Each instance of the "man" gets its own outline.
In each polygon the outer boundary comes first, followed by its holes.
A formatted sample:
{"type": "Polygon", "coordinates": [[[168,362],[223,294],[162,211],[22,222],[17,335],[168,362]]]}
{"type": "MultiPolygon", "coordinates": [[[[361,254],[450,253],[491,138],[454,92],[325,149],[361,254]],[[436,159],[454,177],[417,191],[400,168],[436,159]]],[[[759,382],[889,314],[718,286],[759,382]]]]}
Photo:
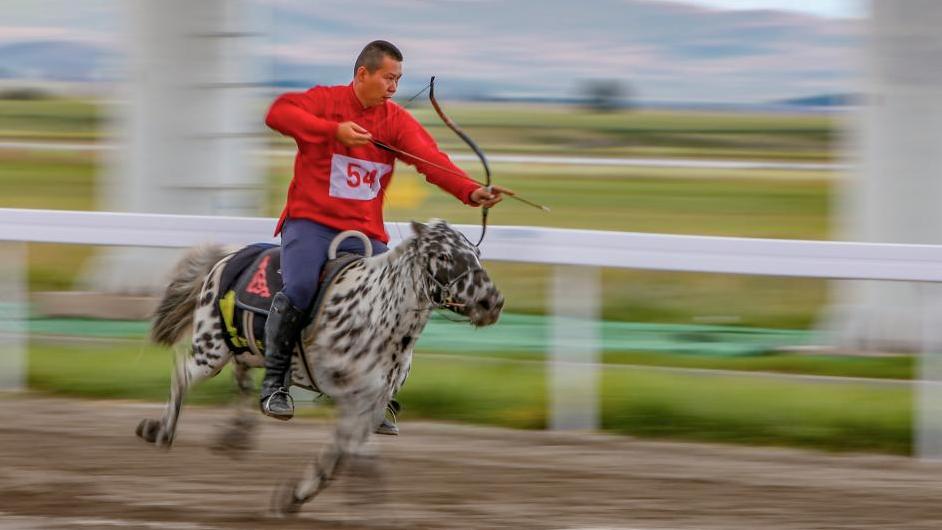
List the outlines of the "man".
{"type": "MultiPolygon", "coordinates": [[[[510,190],[496,186],[487,189],[471,180],[440,151],[432,138],[408,112],[392,101],[402,74],[402,53],[389,42],[378,40],[367,45],[356,60],[352,84],[327,87],[317,86],[305,92],[283,94],[273,103],[266,118],[269,127],[296,140],[298,151],[286,204],[275,231],[282,239],[282,271],[284,290],[275,295],[265,330],[266,340],[265,376],[260,393],[261,410],[267,415],[286,420],[293,416],[293,405],[287,392],[285,380],[297,335],[305,323],[316,293],[319,278],[332,237],[344,230],[359,230],[369,237],[375,254],[385,252],[389,237],[384,228],[382,210],[385,191],[391,179],[396,158],[413,165],[431,182],[470,206],[493,207],[510,190]],[[400,154],[377,147],[373,139],[397,150],[400,154]]],[[[348,239],[339,249],[360,252],[360,242],[348,239]]]]}

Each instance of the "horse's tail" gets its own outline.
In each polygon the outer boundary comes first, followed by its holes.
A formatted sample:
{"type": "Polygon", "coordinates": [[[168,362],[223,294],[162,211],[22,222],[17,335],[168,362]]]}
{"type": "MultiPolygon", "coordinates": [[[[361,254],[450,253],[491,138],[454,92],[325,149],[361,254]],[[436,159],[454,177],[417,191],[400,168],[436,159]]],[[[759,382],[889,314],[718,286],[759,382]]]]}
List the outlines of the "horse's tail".
{"type": "Polygon", "coordinates": [[[222,247],[217,245],[207,245],[192,249],[179,261],[160,303],[155,311],[151,332],[151,341],[162,345],[171,346],[177,342],[192,323],[193,315],[204,279],[212,269],[227,253],[222,247]]]}

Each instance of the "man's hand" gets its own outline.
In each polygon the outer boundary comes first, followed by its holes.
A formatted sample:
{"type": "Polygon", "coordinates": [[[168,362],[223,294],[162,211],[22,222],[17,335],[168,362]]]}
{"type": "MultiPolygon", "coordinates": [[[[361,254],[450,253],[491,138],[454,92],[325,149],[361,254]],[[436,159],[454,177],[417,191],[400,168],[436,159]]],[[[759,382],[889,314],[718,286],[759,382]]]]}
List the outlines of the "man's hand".
{"type": "Polygon", "coordinates": [[[365,145],[370,143],[372,139],[371,134],[365,129],[359,125],[351,121],[340,123],[336,132],[336,138],[344,145],[348,147],[353,147],[365,145]]]}
{"type": "Polygon", "coordinates": [[[492,185],[490,191],[485,187],[478,188],[471,194],[470,199],[475,206],[481,206],[487,208],[492,207],[503,200],[502,194],[514,195],[514,192],[510,189],[495,185],[492,185]]]}

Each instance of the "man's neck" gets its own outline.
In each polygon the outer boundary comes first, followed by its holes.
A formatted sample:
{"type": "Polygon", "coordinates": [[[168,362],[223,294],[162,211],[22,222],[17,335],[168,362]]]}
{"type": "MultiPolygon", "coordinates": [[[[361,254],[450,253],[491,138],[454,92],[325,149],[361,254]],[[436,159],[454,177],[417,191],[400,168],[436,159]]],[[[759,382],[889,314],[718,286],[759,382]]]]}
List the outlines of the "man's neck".
{"type": "Polygon", "coordinates": [[[361,96],[358,85],[355,82],[353,85],[353,90],[355,95],[357,99],[364,108],[369,108],[372,106],[376,106],[374,105],[368,105],[365,101],[363,97],[361,96]]]}

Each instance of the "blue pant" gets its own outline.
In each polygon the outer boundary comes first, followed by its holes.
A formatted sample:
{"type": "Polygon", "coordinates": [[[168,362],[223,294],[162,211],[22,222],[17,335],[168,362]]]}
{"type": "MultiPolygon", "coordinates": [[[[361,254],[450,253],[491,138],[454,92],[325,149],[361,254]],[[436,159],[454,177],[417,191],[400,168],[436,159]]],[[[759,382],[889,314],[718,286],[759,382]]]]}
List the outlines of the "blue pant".
{"type": "MultiPolygon", "coordinates": [[[[327,260],[327,254],[329,246],[334,237],[341,232],[310,220],[289,218],[285,222],[282,229],[281,271],[284,284],[283,291],[295,307],[306,310],[313,304],[318,288],[321,271],[327,260]]],[[[339,245],[338,251],[343,251],[361,254],[365,254],[362,242],[356,238],[348,238],[339,245]]],[[[387,246],[378,240],[370,239],[374,256],[388,251],[387,246]]]]}

